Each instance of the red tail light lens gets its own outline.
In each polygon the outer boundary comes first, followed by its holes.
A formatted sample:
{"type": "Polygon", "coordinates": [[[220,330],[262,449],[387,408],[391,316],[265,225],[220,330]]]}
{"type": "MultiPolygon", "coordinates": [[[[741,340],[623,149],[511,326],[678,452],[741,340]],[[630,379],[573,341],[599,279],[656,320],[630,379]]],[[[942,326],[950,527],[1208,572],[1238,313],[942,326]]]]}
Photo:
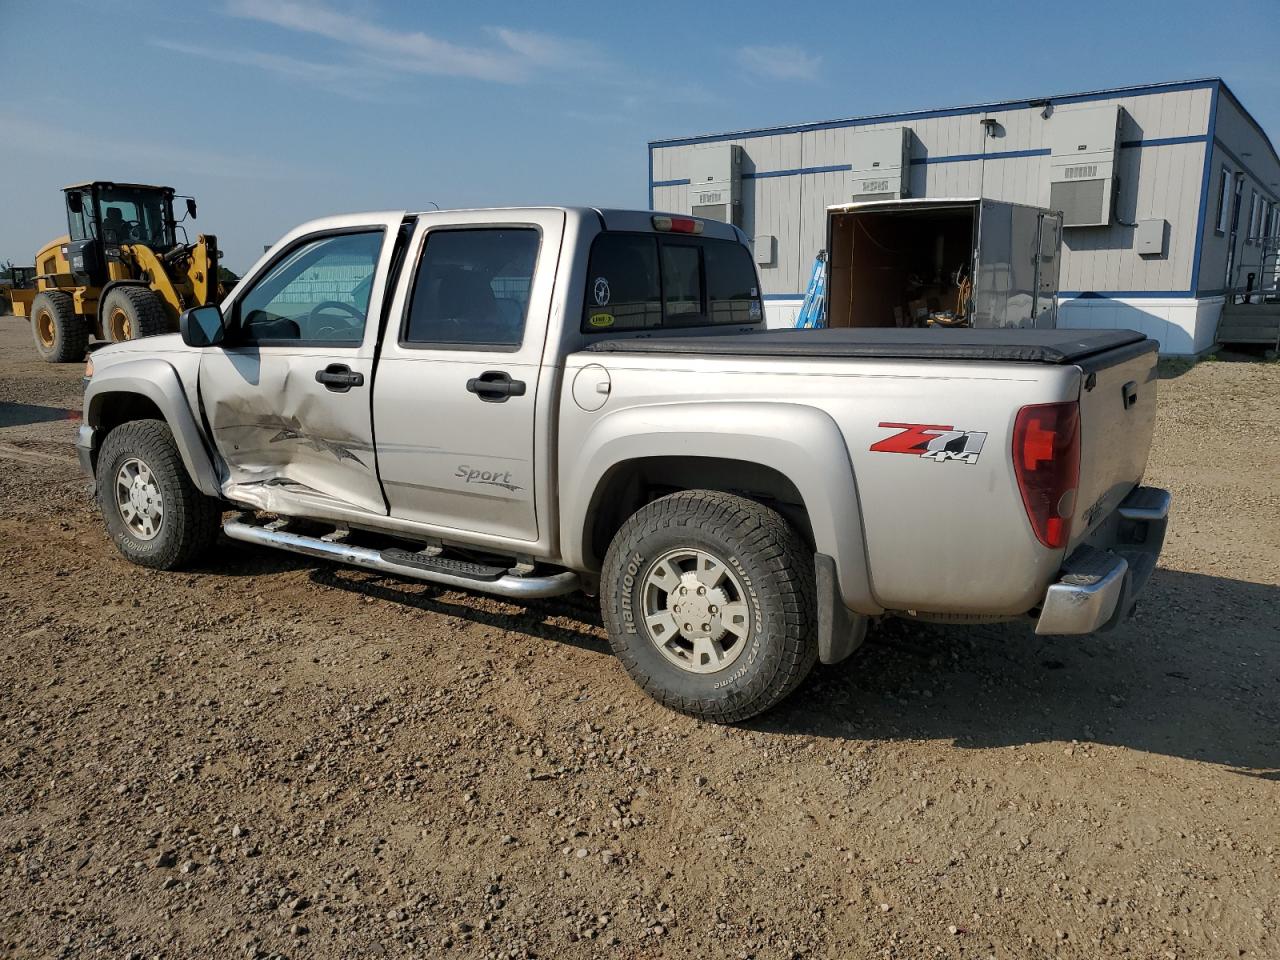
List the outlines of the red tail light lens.
{"type": "Polygon", "coordinates": [[[657,231],[690,234],[701,234],[704,226],[702,222],[693,218],[661,215],[654,215],[651,220],[654,227],[657,231]]]}
{"type": "Polygon", "coordinates": [[[1068,402],[1026,406],[1019,411],[1015,422],[1012,453],[1014,469],[1028,518],[1039,541],[1049,548],[1063,548],[1069,542],[1079,479],[1080,439],[1078,402],[1068,402]]]}

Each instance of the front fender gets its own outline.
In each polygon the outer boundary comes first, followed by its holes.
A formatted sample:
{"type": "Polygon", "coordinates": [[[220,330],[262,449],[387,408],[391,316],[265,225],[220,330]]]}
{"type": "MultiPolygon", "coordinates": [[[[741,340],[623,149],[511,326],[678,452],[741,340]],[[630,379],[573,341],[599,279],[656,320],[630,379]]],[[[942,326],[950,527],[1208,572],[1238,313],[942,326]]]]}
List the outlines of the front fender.
{"type": "Polygon", "coordinates": [[[188,474],[201,492],[211,496],[221,496],[216,471],[188,402],[179,377],[173,366],[164,360],[153,358],[141,358],[110,365],[100,370],[88,384],[84,398],[83,423],[96,431],[107,419],[105,415],[113,398],[118,399],[123,393],[146,397],[158,408],[170,428],[188,474]]]}
{"type": "Polygon", "coordinates": [[[825,412],[805,405],[773,402],[713,401],[659,404],[624,409],[598,419],[586,435],[571,468],[561,470],[561,539],[569,567],[585,568],[585,536],[596,491],[612,469],[626,462],[654,457],[714,458],[749,462],[768,467],[787,477],[800,493],[812,527],[817,552],[834,558],[841,595],[847,607],[865,615],[883,612],[872,596],[856,481],[843,436],[837,424],[825,412]]]}

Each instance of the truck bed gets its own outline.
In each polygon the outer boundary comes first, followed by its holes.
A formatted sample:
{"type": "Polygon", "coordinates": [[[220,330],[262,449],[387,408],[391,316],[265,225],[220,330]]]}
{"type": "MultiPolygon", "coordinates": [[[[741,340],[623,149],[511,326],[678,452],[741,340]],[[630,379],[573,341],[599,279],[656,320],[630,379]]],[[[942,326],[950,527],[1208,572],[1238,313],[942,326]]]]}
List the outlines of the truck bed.
{"type": "Polygon", "coordinates": [[[659,337],[612,338],[595,342],[584,348],[590,352],[738,356],[836,358],[919,359],[1022,362],[1058,365],[1080,364],[1123,347],[1127,356],[1158,350],[1158,343],[1133,330],[1017,329],[846,328],[810,330],[774,330],[745,333],[729,330],[719,335],[673,336],[669,330],[659,337]]]}

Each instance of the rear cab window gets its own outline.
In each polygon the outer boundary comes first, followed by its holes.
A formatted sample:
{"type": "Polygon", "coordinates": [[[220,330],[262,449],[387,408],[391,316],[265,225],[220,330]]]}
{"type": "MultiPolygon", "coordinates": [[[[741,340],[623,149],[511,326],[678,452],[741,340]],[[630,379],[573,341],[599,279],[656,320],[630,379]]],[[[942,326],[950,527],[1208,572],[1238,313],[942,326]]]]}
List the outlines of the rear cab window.
{"type": "Polygon", "coordinates": [[[596,237],[591,249],[581,330],[586,333],[760,323],[764,316],[754,264],[746,246],[731,240],[643,233],[606,232],[596,237]]]}

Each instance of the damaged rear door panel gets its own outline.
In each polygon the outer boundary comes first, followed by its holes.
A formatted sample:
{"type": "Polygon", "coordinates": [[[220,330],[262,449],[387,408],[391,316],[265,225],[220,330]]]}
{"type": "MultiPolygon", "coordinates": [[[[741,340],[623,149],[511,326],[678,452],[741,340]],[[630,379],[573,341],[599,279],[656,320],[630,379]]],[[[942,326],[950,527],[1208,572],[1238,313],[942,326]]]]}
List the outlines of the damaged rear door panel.
{"type": "Polygon", "coordinates": [[[379,480],[373,440],[370,398],[384,294],[403,213],[353,219],[350,225],[281,244],[267,269],[222,309],[234,334],[230,346],[204,349],[201,361],[199,392],[214,443],[225,462],[224,495],[269,510],[312,501],[331,501],[383,516],[387,510],[379,480]]]}

